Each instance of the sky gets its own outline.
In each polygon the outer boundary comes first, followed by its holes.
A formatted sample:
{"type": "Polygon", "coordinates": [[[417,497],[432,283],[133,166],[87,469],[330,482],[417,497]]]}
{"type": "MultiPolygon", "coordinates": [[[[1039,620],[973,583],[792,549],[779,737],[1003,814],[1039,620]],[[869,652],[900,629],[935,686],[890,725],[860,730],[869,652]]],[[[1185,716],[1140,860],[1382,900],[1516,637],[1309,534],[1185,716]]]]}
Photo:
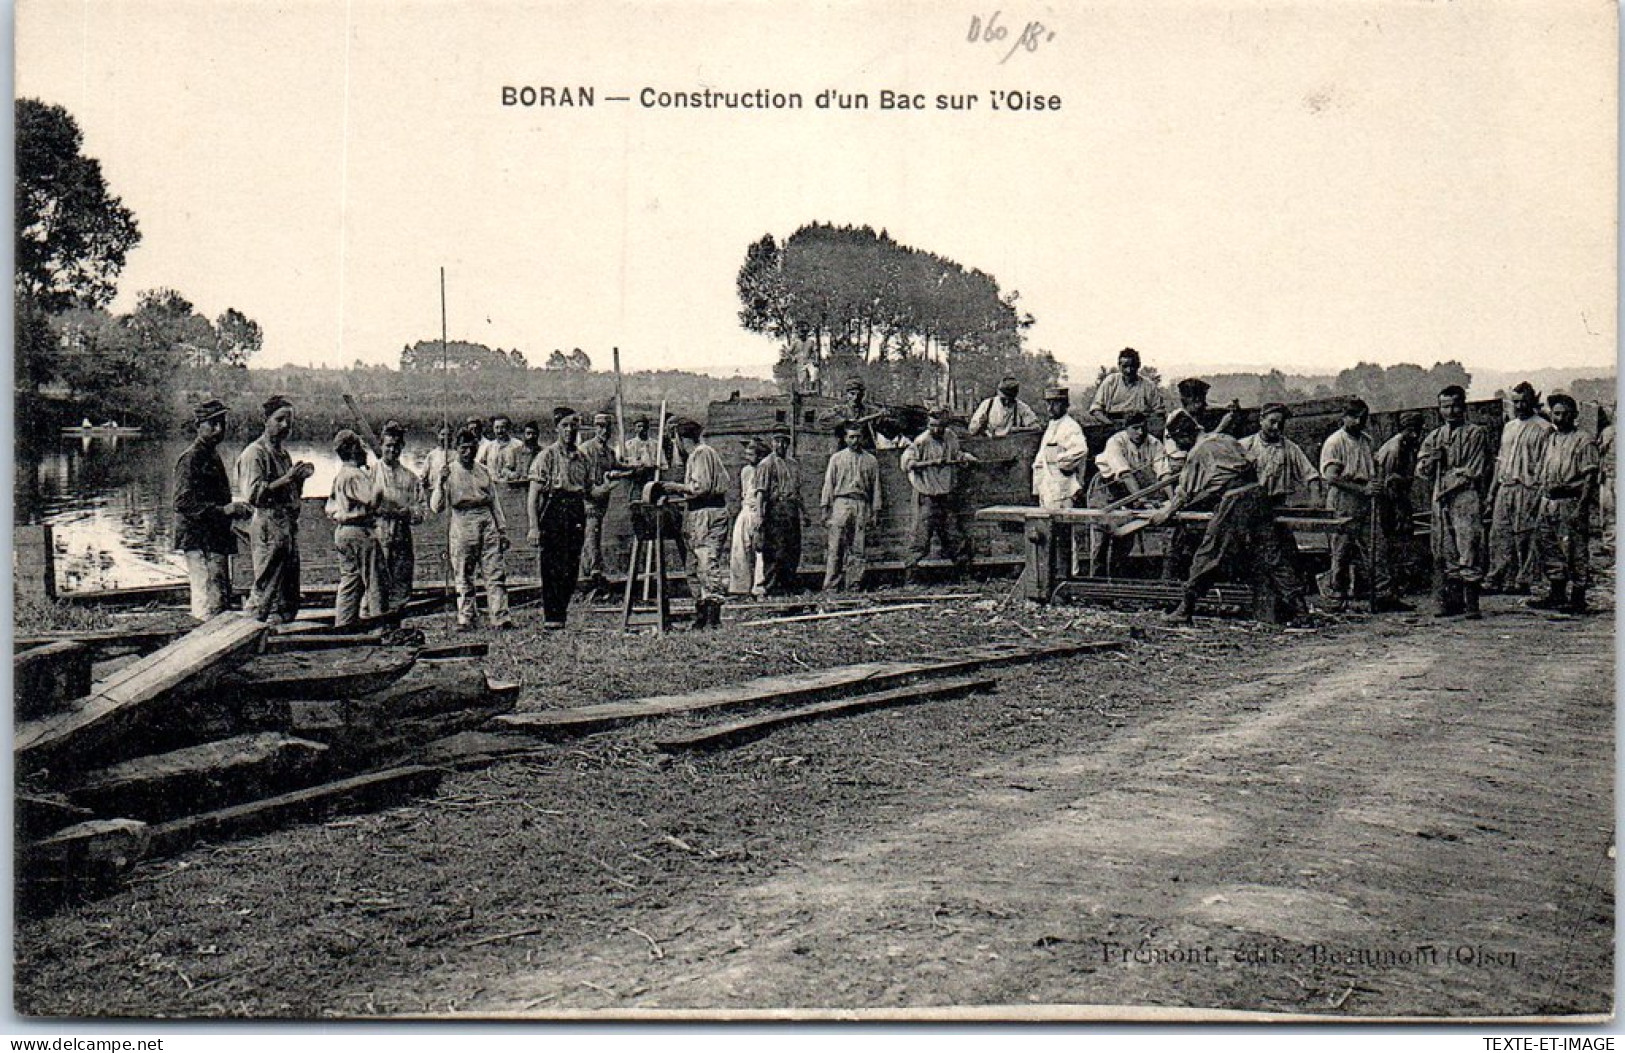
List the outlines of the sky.
{"type": "Polygon", "coordinates": [[[923,3],[618,3],[140,0],[21,0],[16,9],[16,92],[66,106],[144,235],[122,274],[116,309],[129,309],[140,289],[175,287],[211,317],[236,306],[265,327],[260,364],[396,364],[403,344],[440,336],[440,268],[445,268],[449,336],[525,351],[533,363],[578,345],[603,366],[618,346],[627,370],[673,367],[763,373],[777,356],[774,342],[739,327],[735,277],[750,242],[816,221],[865,224],[993,275],[1038,320],[1028,337],[1084,379],[1130,344],[1152,365],[1330,372],[1361,362],[1460,360],[1491,368],[1611,366],[1615,358],[1616,9],[1601,0],[1283,3],[1151,0],[954,7],[923,3]],[[802,111],[645,108],[640,92],[691,90],[801,92],[802,111]],[[504,86],[593,87],[592,107],[503,106],[504,86]],[[978,95],[971,111],[878,110],[880,92],[978,95]],[[1059,110],[994,112],[990,94],[1015,90],[1060,97],[1059,110]],[[868,111],[819,110],[812,103],[823,88],[870,95],[868,111]],[[1002,40],[968,39],[973,14],[983,29],[995,9],[1002,40]],[[1013,45],[1029,22],[1042,23],[1031,50],[1013,45]]]}

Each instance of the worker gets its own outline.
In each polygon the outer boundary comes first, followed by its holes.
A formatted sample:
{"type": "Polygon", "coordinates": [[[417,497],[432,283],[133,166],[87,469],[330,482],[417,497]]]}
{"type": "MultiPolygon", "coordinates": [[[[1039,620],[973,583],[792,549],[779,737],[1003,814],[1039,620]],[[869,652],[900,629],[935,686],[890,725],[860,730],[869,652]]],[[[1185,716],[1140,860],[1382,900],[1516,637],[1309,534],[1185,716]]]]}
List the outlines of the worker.
{"type": "Polygon", "coordinates": [[[613,493],[620,482],[633,474],[620,463],[613,445],[614,431],[613,418],[607,411],[594,414],[594,435],[578,447],[588,466],[583,546],[580,555],[580,575],[586,579],[590,590],[597,592],[607,588],[603,550],[604,525],[613,493]]]}
{"type": "Polygon", "coordinates": [[[1586,595],[1590,577],[1590,519],[1597,492],[1599,453],[1595,442],[1577,429],[1578,405],[1571,396],[1559,393],[1547,398],[1553,429],[1544,445],[1540,467],[1541,503],[1538,520],[1538,548],[1546,588],[1528,602],[1532,607],[1584,614],[1587,608],[1586,595]]]}
{"type": "Polygon", "coordinates": [[[1376,561],[1389,569],[1385,580],[1392,586],[1378,599],[1381,609],[1404,612],[1415,609],[1399,598],[1416,580],[1419,561],[1415,544],[1413,487],[1416,479],[1416,463],[1424,426],[1424,417],[1419,413],[1409,412],[1400,417],[1398,431],[1378,448],[1374,457],[1378,487],[1376,495],[1378,527],[1376,561]]]}
{"type": "Polygon", "coordinates": [[[495,481],[503,484],[524,482],[529,461],[525,456],[526,449],[522,439],[513,435],[510,418],[499,414],[492,419],[492,439],[482,447],[480,462],[495,481]]]}
{"type": "Polygon", "coordinates": [[[1129,412],[1140,412],[1150,415],[1163,413],[1165,404],[1163,396],[1154,383],[1141,376],[1141,361],[1139,353],[1134,348],[1125,348],[1119,353],[1117,370],[1106,373],[1097,386],[1087,414],[1088,418],[1098,423],[1109,423],[1120,420],[1129,412]]]}
{"type": "Polygon", "coordinates": [[[915,517],[905,562],[905,584],[914,584],[919,562],[928,555],[933,538],[938,539],[943,557],[953,561],[956,578],[969,571],[973,557],[973,545],[961,522],[961,502],[959,484],[959,466],[975,461],[974,456],[961,449],[959,440],[950,427],[952,412],[943,406],[930,411],[928,429],[905,447],[900,458],[900,467],[914,492],[916,501],[915,517]]]}
{"type": "MultiPolygon", "coordinates": [[[[1599,498],[1601,529],[1601,548],[1604,553],[1610,556],[1614,555],[1615,539],[1616,466],[1614,447],[1614,425],[1611,419],[1606,420],[1597,437],[1599,461],[1599,498]]],[[[1610,414],[1614,411],[1610,409],[1606,413],[1610,414]]]]}
{"type": "Polygon", "coordinates": [[[335,435],[333,448],[341,463],[325,507],[326,512],[335,524],[333,540],[339,578],[334,607],[334,628],[343,628],[353,624],[362,616],[375,617],[384,611],[382,559],[376,537],[378,492],[375,474],[369,471],[366,445],[354,431],[343,429],[335,435]]]}
{"type": "MultiPolygon", "coordinates": [[[[1248,582],[1256,592],[1266,591],[1275,620],[1296,618],[1303,614],[1302,596],[1289,560],[1278,544],[1273,509],[1240,442],[1228,434],[1212,433],[1199,447],[1196,443],[1198,426],[1194,418],[1183,414],[1169,420],[1168,429],[1189,456],[1170,499],[1147,517],[1152,526],[1164,525],[1179,511],[1213,511],[1191,563],[1179,606],[1166,617],[1175,624],[1190,624],[1198,598],[1228,569],[1235,578],[1248,582]]],[[[1255,604],[1255,613],[1263,613],[1260,605],[1255,604]]]]}
{"type": "Polygon", "coordinates": [[[254,582],[247,606],[255,618],[273,626],[295,619],[300,603],[300,556],[298,544],[298,522],[304,482],[315,472],[313,463],[293,460],[283,446],[294,425],[292,403],[282,395],[272,395],[263,405],[265,421],[263,434],[244,448],[237,460],[238,499],[253,507],[250,535],[254,582]]]}
{"type": "MultiPolygon", "coordinates": [[[[1095,458],[1096,471],[1085,492],[1085,507],[1101,509],[1129,498],[1155,483],[1155,441],[1148,436],[1146,414],[1134,410],[1125,416],[1122,429],[1108,439],[1102,452],[1095,458]]],[[[1120,538],[1101,525],[1090,529],[1090,576],[1101,576],[1113,571],[1123,571],[1135,545],[1133,536],[1120,538]]],[[[1141,507],[1157,504],[1152,494],[1143,495],[1141,507]]]]}
{"type": "Polygon", "coordinates": [[[847,428],[856,427],[863,431],[865,444],[869,449],[892,449],[900,444],[894,434],[895,426],[886,407],[871,407],[866,400],[866,386],[860,378],[854,377],[849,379],[845,387],[846,400],[844,404],[823,414],[821,418],[825,423],[847,428]]]}
{"type": "Polygon", "coordinates": [[[1443,424],[1424,438],[1418,451],[1417,476],[1430,484],[1432,520],[1431,545],[1437,583],[1437,617],[1466,616],[1473,619],[1481,618],[1479,600],[1485,569],[1485,541],[1482,518],[1484,490],[1492,470],[1487,429],[1466,420],[1466,392],[1460,385],[1450,385],[1440,391],[1438,402],[1443,424]]]}
{"type": "Polygon", "coordinates": [[[1065,387],[1053,386],[1046,389],[1045,399],[1049,420],[1033,463],[1033,491],[1041,507],[1049,509],[1073,508],[1077,494],[1083,489],[1077,474],[1084,466],[1089,453],[1087,440],[1079,423],[1069,413],[1069,391],[1065,387]]]}
{"type": "Polygon", "coordinates": [[[455,433],[450,423],[443,419],[436,431],[436,445],[425,454],[420,479],[424,494],[431,492],[443,469],[455,459],[455,453],[452,444],[455,433]]]}
{"type": "Polygon", "coordinates": [[[721,456],[704,441],[703,426],[697,421],[679,417],[672,426],[685,455],[685,477],[681,484],[667,484],[669,491],[686,497],[683,531],[688,551],[688,582],[696,600],[695,630],[721,627],[723,608],[727,594],[727,560],[730,518],[727,507],[728,474],[721,456]]]}
{"type": "MultiPolygon", "coordinates": [[[[1330,537],[1331,567],[1319,578],[1320,592],[1327,611],[1344,611],[1364,573],[1359,569],[1369,559],[1373,518],[1373,498],[1376,494],[1374,447],[1366,431],[1370,409],[1362,399],[1350,398],[1343,409],[1341,426],[1324,441],[1320,453],[1320,475],[1327,488],[1326,508],[1349,521],[1330,537]]],[[[1376,566],[1375,595],[1381,595],[1387,590],[1386,567],[1376,566]]]]}
{"type": "Polygon", "coordinates": [[[555,419],[555,441],[539,453],[529,467],[528,522],[527,540],[536,547],[545,630],[560,630],[565,627],[568,607],[577,585],[586,530],[586,507],[591,467],[578,444],[580,419],[570,412],[555,419]]]}
{"type": "Polygon", "coordinates": [[[542,448],[540,441],[540,427],[538,422],[530,421],[523,425],[521,431],[521,441],[524,448],[520,456],[522,466],[521,473],[522,477],[528,473],[528,467],[542,448]]]}
{"type": "Polygon", "coordinates": [[[175,547],[184,553],[190,589],[191,613],[200,623],[228,609],[231,598],[229,560],[239,547],[231,524],[252,514],[251,505],[233,498],[230,482],[217,448],[229,430],[228,407],[212,398],[197,405],[193,410],[194,440],[176,461],[173,483],[173,505],[175,520],[175,547]]]}
{"type": "Polygon", "coordinates": [[[1311,504],[1316,498],[1321,485],[1320,473],[1301,448],[1285,435],[1285,423],[1292,415],[1287,405],[1275,401],[1260,408],[1259,431],[1241,440],[1241,446],[1254,466],[1261,486],[1278,508],[1296,503],[1311,504]]]}
{"type": "Polygon", "coordinates": [[[831,456],[827,464],[821,500],[827,531],[827,554],[823,587],[826,591],[837,588],[862,588],[867,534],[877,524],[882,502],[878,459],[866,449],[863,428],[847,427],[841,432],[843,447],[831,456]]]}
{"type": "Polygon", "coordinates": [[[479,439],[476,455],[476,462],[484,466],[492,445],[492,440],[486,433],[486,422],[478,416],[471,416],[465,421],[464,430],[472,431],[479,439]]]}
{"type": "Polygon", "coordinates": [[[405,432],[400,422],[390,419],[380,431],[380,457],[372,475],[378,497],[375,534],[380,553],[383,574],[382,605],[386,612],[399,610],[411,598],[415,577],[415,553],[412,527],[423,522],[426,510],[426,491],[420,478],[401,463],[405,432]]]}
{"type": "Polygon", "coordinates": [[[1543,503],[1541,472],[1545,445],[1553,431],[1553,423],[1538,414],[1540,396],[1526,380],[1512,389],[1512,418],[1503,423],[1490,493],[1489,564],[1483,586],[1486,591],[1520,594],[1529,592],[1541,575],[1535,537],[1543,503]]]}
{"type": "Polygon", "coordinates": [[[1007,375],[999,383],[997,393],[983,400],[972,414],[967,430],[968,435],[998,437],[1008,435],[1013,431],[1035,429],[1040,426],[1039,418],[1032,408],[1018,398],[1020,387],[1017,377],[1007,375]]]}
{"type": "Polygon", "coordinates": [[[769,452],[769,444],[759,437],[753,437],[742,444],[743,462],[740,471],[740,510],[733,522],[729,566],[729,595],[760,596],[765,595],[762,583],[764,572],[761,548],[763,519],[758,464],[769,452]]]}
{"type": "Polygon", "coordinates": [[[803,508],[799,463],[790,456],[790,431],[781,427],[771,434],[771,452],[756,467],[755,484],[762,500],[762,534],[763,590],[769,595],[795,592],[802,545],[803,508]]]}
{"type": "MultiPolygon", "coordinates": [[[[1221,418],[1215,424],[1206,398],[1212,386],[1200,378],[1185,378],[1176,385],[1181,405],[1169,415],[1183,413],[1195,420],[1198,426],[1198,445],[1210,431],[1231,432],[1240,411],[1239,402],[1233,400],[1221,418]]],[[[1164,436],[1160,443],[1159,475],[1164,478],[1176,478],[1182,468],[1186,454],[1166,433],[1166,422],[1164,436]]]]}
{"type": "Polygon", "coordinates": [[[450,508],[449,553],[456,582],[458,631],[474,631],[478,614],[475,577],[477,567],[487,592],[487,617],[493,629],[504,630],[512,627],[506,588],[505,556],[510,544],[495,481],[477,459],[481,436],[472,429],[463,429],[456,438],[456,461],[442,468],[431,494],[430,505],[435,513],[450,508]]]}
{"type": "MultiPolygon", "coordinates": [[[[633,436],[625,440],[623,461],[626,465],[636,470],[650,470],[660,466],[660,460],[657,440],[649,435],[650,422],[648,416],[639,414],[633,421],[633,436]]],[[[654,477],[651,470],[647,478],[640,481],[645,482],[654,477]]]]}

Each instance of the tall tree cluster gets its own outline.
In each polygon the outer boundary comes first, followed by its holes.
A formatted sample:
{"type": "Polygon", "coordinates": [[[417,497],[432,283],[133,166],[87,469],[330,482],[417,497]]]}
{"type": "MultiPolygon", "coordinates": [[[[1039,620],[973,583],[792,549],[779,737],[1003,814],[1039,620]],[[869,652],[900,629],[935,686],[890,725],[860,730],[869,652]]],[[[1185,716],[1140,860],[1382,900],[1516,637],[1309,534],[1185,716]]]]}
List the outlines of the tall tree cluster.
{"type": "Polygon", "coordinates": [[[1023,350],[1024,334],[1035,319],[1019,309],[1017,292],[1003,293],[993,276],[937,254],[903,245],[881,229],[816,223],[804,225],[781,243],[769,233],[748,247],[737,280],[742,326],[780,341],[780,360],[775,372],[781,383],[794,381],[801,390],[834,393],[851,376],[863,377],[878,398],[899,402],[944,401],[963,406],[991,390],[1005,373],[1018,375],[1030,389],[1055,381],[1062,369],[1047,352],[1028,353],[1023,350]]]}
{"type": "Polygon", "coordinates": [[[1361,363],[1338,374],[1332,386],[1336,394],[1362,397],[1376,411],[1433,406],[1441,389],[1453,384],[1469,389],[1472,376],[1460,362],[1452,360],[1434,364],[1430,369],[1408,362],[1385,367],[1372,363],[1361,363]]]}

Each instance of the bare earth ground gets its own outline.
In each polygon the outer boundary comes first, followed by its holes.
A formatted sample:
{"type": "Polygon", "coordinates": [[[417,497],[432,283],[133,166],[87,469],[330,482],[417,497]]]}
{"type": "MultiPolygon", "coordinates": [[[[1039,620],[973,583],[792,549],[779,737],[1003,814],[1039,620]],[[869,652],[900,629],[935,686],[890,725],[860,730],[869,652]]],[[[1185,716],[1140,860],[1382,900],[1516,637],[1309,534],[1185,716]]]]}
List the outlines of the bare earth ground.
{"type": "Polygon", "coordinates": [[[625,697],[886,656],[924,656],[970,643],[1137,636],[1124,657],[1093,656],[1003,671],[998,692],[788,728],[742,748],[671,758],[651,750],[655,735],[698,722],[677,719],[547,747],[541,755],[447,777],[436,799],[211,847],[141,866],[125,891],[18,925],[15,1003],[22,1014],[303,1017],[390,1014],[560,1015],[582,1011],[910,1008],[1123,1005],[1325,1013],[1342,1016],[1611,1013],[1613,984],[1613,615],[1552,619],[1492,598],[1484,621],[1351,617],[1313,632],[1287,633],[1230,620],[1199,619],[1195,630],[1162,630],[1149,615],[1006,604],[1008,583],[991,584],[980,601],[905,615],[627,641],[602,617],[564,635],[525,631],[495,638],[491,671],[525,678],[525,709],[625,697]]]}

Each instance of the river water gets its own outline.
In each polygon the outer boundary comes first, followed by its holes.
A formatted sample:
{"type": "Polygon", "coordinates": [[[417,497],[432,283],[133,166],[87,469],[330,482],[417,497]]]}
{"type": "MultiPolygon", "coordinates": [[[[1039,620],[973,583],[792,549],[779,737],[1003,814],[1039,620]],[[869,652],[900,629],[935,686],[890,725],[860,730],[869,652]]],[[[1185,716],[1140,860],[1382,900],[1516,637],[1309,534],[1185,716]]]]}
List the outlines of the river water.
{"type": "MultiPolygon", "coordinates": [[[[184,558],[173,549],[174,527],[171,504],[173,465],[189,441],[136,438],[62,438],[43,453],[17,452],[16,522],[43,523],[52,526],[58,589],[63,593],[169,583],[185,580],[184,558]]],[[[293,458],[311,461],[317,470],[303,490],[307,497],[326,496],[340,463],[327,445],[292,440],[286,445],[293,458]]],[[[227,440],[220,448],[230,474],[237,456],[248,439],[227,440]]],[[[409,449],[403,459],[416,468],[425,451],[409,449]]]]}

